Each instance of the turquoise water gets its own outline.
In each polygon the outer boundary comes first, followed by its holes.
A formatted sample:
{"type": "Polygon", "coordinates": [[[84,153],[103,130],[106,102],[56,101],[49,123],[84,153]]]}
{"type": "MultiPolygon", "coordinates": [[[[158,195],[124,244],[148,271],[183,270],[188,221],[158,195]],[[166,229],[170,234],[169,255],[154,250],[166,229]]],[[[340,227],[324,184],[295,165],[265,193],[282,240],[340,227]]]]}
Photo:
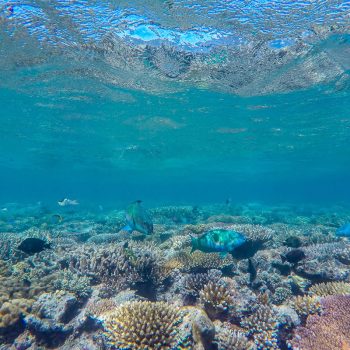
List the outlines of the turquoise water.
{"type": "Polygon", "coordinates": [[[0,103],[1,117],[0,164],[1,174],[0,201],[55,202],[62,197],[79,198],[81,202],[104,203],[125,202],[135,198],[162,203],[181,202],[186,203],[221,202],[229,197],[236,201],[299,202],[333,203],[348,202],[350,191],[348,177],[350,164],[349,67],[348,3],[328,2],[313,5],[296,2],[280,6],[263,2],[240,3],[210,2],[196,5],[190,1],[148,2],[131,4],[122,2],[101,4],[93,1],[55,1],[48,4],[34,1],[30,3],[3,3],[1,10],[0,67],[0,103]]]}
{"type": "Polygon", "coordinates": [[[291,350],[349,350],[350,280],[350,2],[337,0],[304,1],[155,0],[131,1],[60,0],[0,1],[0,350],[104,350],[291,350]]]}

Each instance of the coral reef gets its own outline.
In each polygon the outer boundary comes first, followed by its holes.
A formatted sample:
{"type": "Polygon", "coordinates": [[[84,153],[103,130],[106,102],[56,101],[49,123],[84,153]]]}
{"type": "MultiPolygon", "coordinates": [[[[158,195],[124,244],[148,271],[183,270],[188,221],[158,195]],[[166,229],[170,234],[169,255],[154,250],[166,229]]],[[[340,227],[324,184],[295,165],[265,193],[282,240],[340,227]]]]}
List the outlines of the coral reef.
{"type": "Polygon", "coordinates": [[[270,305],[263,304],[259,304],[257,308],[253,314],[249,316],[244,318],[241,323],[241,326],[246,329],[246,333],[253,336],[257,349],[278,349],[278,324],[276,314],[270,305]]]}
{"type": "Polygon", "coordinates": [[[310,315],[318,314],[321,313],[322,309],[321,307],[320,298],[316,296],[297,296],[293,302],[293,306],[298,315],[302,318],[306,318],[310,315]]]}
{"type": "Polygon", "coordinates": [[[323,311],[322,315],[316,315],[308,317],[305,327],[297,327],[294,338],[290,343],[293,349],[314,350],[343,350],[349,348],[350,342],[350,321],[349,317],[350,313],[350,296],[330,296],[321,301],[323,311]]]}
{"type": "Polygon", "coordinates": [[[225,285],[221,285],[211,281],[207,284],[206,284],[200,292],[200,303],[201,303],[211,319],[215,319],[220,317],[227,316],[229,312],[233,305],[233,298],[229,291],[225,285]]]}
{"type": "Polygon", "coordinates": [[[34,300],[26,299],[5,299],[3,296],[0,301],[0,330],[5,329],[10,326],[14,325],[19,319],[28,313],[34,300]]]}
{"type": "Polygon", "coordinates": [[[215,326],[215,339],[214,341],[217,345],[217,350],[252,350],[256,347],[248,339],[245,335],[243,331],[232,328],[231,324],[225,323],[220,324],[216,323],[215,326]]]}
{"type": "Polygon", "coordinates": [[[80,276],[74,273],[67,269],[64,269],[57,274],[57,278],[53,284],[56,289],[74,293],[76,295],[80,298],[86,298],[91,294],[92,290],[90,284],[90,279],[85,276],[80,276]]]}
{"type": "Polygon", "coordinates": [[[350,294],[350,283],[344,282],[330,282],[326,283],[322,283],[316,284],[309,288],[309,291],[308,291],[310,295],[315,295],[323,297],[333,295],[346,295],[350,294]]]}
{"type": "Polygon", "coordinates": [[[187,340],[181,339],[179,326],[183,320],[183,316],[179,309],[162,302],[158,302],[154,303],[146,301],[134,302],[127,303],[108,312],[102,315],[103,323],[107,340],[111,344],[117,349],[128,349],[132,350],[143,349],[174,349],[181,345],[183,347],[187,340]]]}
{"type": "Polygon", "coordinates": [[[217,205],[155,208],[151,210],[154,222],[154,232],[150,235],[120,230],[125,224],[124,212],[114,210],[99,214],[79,211],[67,212],[63,220],[53,221],[49,212],[32,217],[20,214],[15,224],[7,225],[14,232],[5,231],[0,233],[0,349],[13,350],[37,349],[44,350],[55,349],[59,350],[82,349],[89,350],[112,349],[227,350],[284,350],[288,347],[301,350],[346,349],[350,343],[348,338],[350,283],[350,244],[347,239],[334,236],[337,225],[350,220],[350,214],[344,210],[338,217],[318,208],[270,207],[252,203],[245,205],[217,205]],[[241,248],[226,255],[192,250],[191,235],[198,235],[213,228],[232,229],[242,233],[248,238],[241,248]],[[25,237],[44,238],[51,242],[51,248],[28,256],[17,249],[18,245],[25,237]],[[287,254],[296,249],[301,252],[299,261],[287,261],[287,254]]]}
{"type": "Polygon", "coordinates": [[[192,253],[191,254],[188,250],[184,250],[176,256],[176,260],[183,264],[185,271],[197,272],[204,271],[212,269],[224,269],[228,267],[233,265],[234,263],[232,256],[229,254],[223,258],[219,253],[205,253],[197,250],[192,253]]]}
{"type": "Polygon", "coordinates": [[[217,270],[209,270],[208,272],[202,273],[193,273],[184,275],[180,281],[179,285],[181,294],[183,295],[186,304],[192,304],[196,302],[200,295],[200,293],[204,287],[210,283],[217,284],[219,281],[222,275],[221,271],[217,270]]]}

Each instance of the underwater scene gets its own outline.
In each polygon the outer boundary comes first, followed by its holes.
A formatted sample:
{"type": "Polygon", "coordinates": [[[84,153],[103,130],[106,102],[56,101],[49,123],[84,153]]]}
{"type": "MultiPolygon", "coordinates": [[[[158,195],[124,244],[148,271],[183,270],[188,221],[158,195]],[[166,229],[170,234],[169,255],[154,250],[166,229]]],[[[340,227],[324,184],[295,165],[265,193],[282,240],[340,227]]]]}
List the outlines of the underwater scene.
{"type": "Polygon", "coordinates": [[[350,350],[350,1],[337,0],[318,1],[210,0],[56,0],[0,1],[0,350],[350,350]]]}

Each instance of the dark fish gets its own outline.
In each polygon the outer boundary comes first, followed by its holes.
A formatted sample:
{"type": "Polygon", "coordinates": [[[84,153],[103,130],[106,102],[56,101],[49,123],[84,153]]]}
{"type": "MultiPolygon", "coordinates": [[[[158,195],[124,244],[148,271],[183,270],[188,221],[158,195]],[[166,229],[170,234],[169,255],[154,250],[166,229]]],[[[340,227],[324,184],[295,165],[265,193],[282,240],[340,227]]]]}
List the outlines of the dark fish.
{"type": "Polygon", "coordinates": [[[149,234],[153,233],[153,224],[151,218],[148,213],[141,204],[142,202],[141,200],[137,200],[129,205],[126,210],[126,216],[127,226],[122,229],[131,232],[135,230],[140,232],[144,234],[149,234]]]}
{"type": "Polygon", "coordinates": [[[48,249],[51,248],[51,244],[41,239],[37,238],[27,238],[22,241],[18,247],[18,249],[29,255],[34,255],[32,254],[38,253],[44,250],[44,249],[48,249]]]}
{"type": "Polygon", "coordinates": [[[52,224],[57,224],[62,222],[63,221],[63,217],[61,215],[57,214],[54,214],[51,216],[51,220],[50,220],[52,224]]]}
{"type": "Polygon", "coordinates": [[[281,256],[282,260],[282,262],[287,261],[290,263],[297,263],[302,260],[306,257],[304,251],[300,249],[294,249],[281,256]]]}
{"type": "Polygon", "coordinates": [[[295,236],[290,236],[285,240],[284,245],[293,248],[299,248],[302,244],[301,239],[299,237],[295,236]]]}

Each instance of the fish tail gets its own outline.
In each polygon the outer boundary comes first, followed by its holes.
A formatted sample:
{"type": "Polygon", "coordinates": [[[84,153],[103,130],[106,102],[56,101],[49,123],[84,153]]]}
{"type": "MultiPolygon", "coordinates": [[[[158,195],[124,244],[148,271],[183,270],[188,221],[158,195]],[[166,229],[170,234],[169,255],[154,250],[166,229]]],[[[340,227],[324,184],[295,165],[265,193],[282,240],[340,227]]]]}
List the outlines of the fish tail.
{"type": "Polygon", "coordinates": [[[131,233],[133,230],[131,226],[130,225],[126,225],[126,226],[121,229],[121,230],[126,231],[129,233],[131,233]]]}

